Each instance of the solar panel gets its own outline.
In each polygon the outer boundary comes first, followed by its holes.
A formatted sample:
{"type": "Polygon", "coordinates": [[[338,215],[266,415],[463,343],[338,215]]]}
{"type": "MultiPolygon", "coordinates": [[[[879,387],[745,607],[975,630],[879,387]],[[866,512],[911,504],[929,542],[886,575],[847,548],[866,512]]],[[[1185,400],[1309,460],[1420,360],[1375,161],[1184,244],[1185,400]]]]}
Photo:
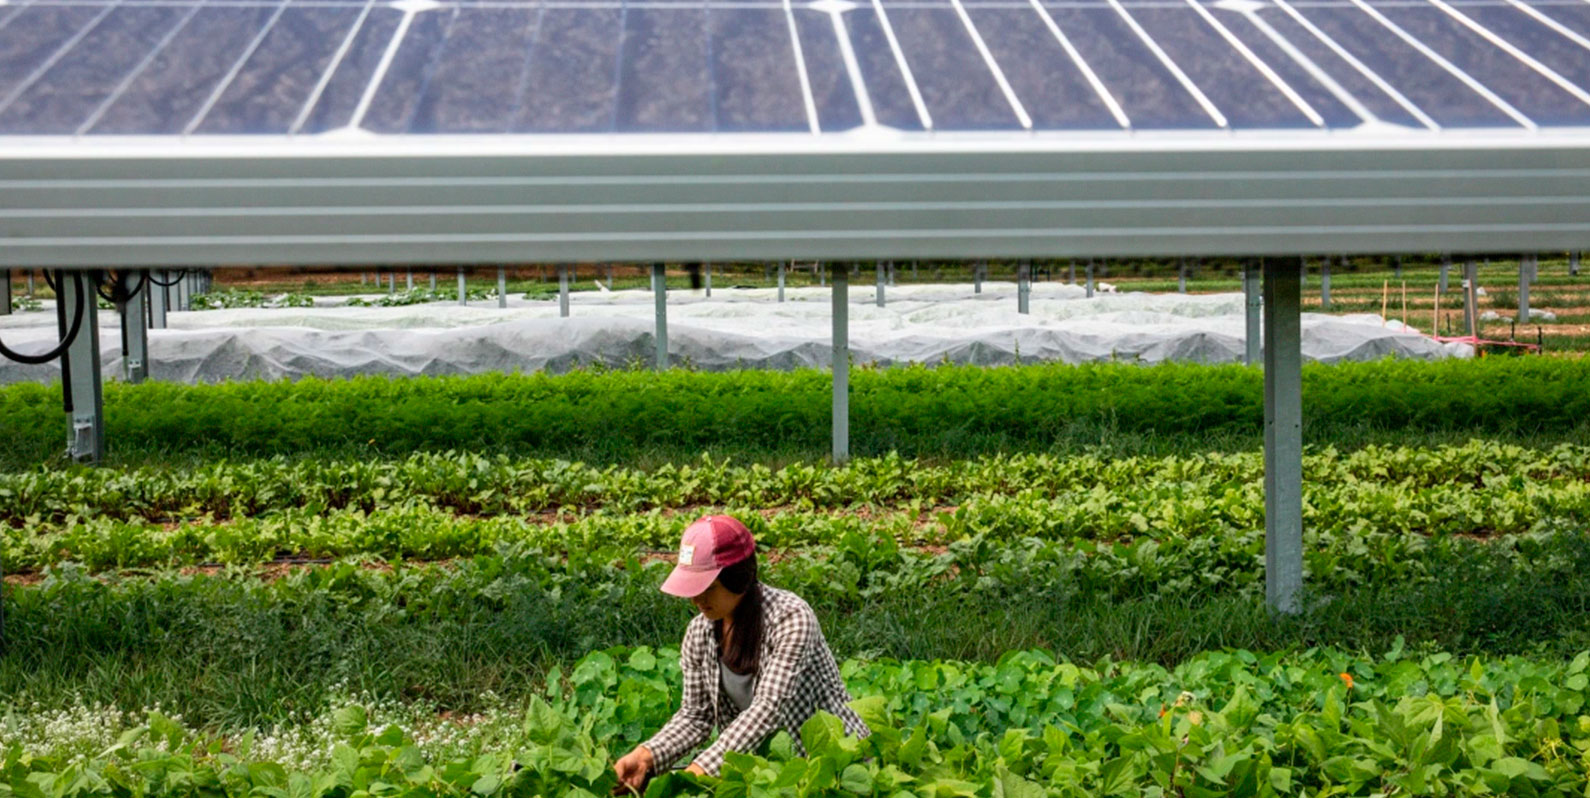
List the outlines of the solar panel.
{"type": "Polygon", "coordinates": [[[610,0],[0,0],[0,135],[316,134],[351,129],[380,134],[729,133],[832,134],[867,128],[921,131],[1331,130],[1380,123],[1414,128],[1590,126],[1590,4],[1580,0],[610,0]]]}

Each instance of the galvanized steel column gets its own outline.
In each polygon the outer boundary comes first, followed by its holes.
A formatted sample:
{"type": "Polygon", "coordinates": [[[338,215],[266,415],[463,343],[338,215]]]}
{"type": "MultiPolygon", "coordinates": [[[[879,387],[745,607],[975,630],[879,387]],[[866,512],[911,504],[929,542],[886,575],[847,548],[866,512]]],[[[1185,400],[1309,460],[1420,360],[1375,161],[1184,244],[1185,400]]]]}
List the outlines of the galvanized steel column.
{"type": "Polygon", "coordinates": [[[1448,292],[1449,273],[1451,262],[1450,255],[1443,252],[1441,263],[1439,270],[1438,285],[1438,293],[1443,295],[1448,292]]]}
{"type": "Polygon", "coordinates": [[[167,270],[156,270],[149,273],[154,282],[148,285],[150,308],[150,329],[165,329],[167,325],[167,315],[170,287],[159,284],[170,280],[167,270]]]}
{"type": "Polygon", "coordinates": [[[412,292],[414,288],[413,270],[411,268],[406,270],[406,290],[412,292]]]}
{"type": "Polygon", "coordinates": [[[885,307],[885,284],[886,278],[885,271],[886,267],[883,261],[879,261],[876,266],[876,289],[875,302],[878,307],[885,307]]]}
{"type": "Polygon", "coordinates": [[[1186,268],[1186,261],[1185,257],[1178,258],[1178,293],[1186,294],[1186,281],[1187,277],[1186,268]]]}
{"type": "Polygon", "coordinates": [[[983,266],[982,262],[973,263],[974,294],[981,294],[982,290],[983,274],[982,268],[983,266]]]}
{"type": "Polygon", "coordinates": [[[148,322],[149,298],[154,287],[148,270],[139,272],[139,291],[121,306],[121,325],[124,347],[123,354],[124,378],[131,383],[142,383],[148,376],[148,322]]]}
{"type": "Polygon", "coordinates": [[[437,289],[437,276],[436,272],[433,268],[429,273],[429,291],[434,294],[437,289]]]}
{"type": "Polygon", "coordinates": [[[1331,266],[1331,261],[1328,255],[1323,260],[1321,276],[1321,303],[1322,311],[1329,311],[1331,302],[1330,292],[1331,266]]]}
{"type": "Polygon", "coordinates": [[[466,278],[464,267],[459,267],[457,273],[457,300],[459,305],[463,306],[467,304],[466,278]]]}
{"type": "Polygon", "coordinates": [[[1476,308],[1478,287],[1477,282],[1477,263],[1475,259],[1470,257],[1465,266],[1465,282],[1466,286],[1464,311],[1465,317],[1465,327],[1469,336],[1477,336],[1477,312],[1476,308]]]}
{"type": "Polygon", "coordinates": [[[77,334],[62,357],[62,372],[69,404],[68,417],[68,455],[74,462],[97,463],[103,458],[103,414],[99,331],[95,283],[98,273],[91,271],[73,273],[62,271],[58,273],[58,301],[62,309],[62,335],[71,328],[78,294],[82,296],[82,320],[77,334]]]}
{"type": "MultiPolygon", "coordinates": [[[[1243,281],[1245,297],[1246,325],[1244,362],[1250,366],[1260,362],[1261,331],[1261,318],[1260,267],[1253,265],[1245,265],[1243,273],[1243,281]]],[[[1301,285],[1299,277],[1299,290],[1301,285]]]]}
{"type": "Polygon", "coordinates": [[[1529,288],[1531,280],[1531,255],[1522,255],[1519,260],[1518,305],[1517,323],[1522,324],[1527,323],[1530,317],[1529,294],[1529,288]]]}
{"type": "Polygon", "coordinates": [[[1085,266],[1085,298],[1091,298],[1094,296],[1094,260],[1090,257],[1085,266]]]}
{"type": "Polygon", "coordinates": [[[560,317],[567,318],[570,314],[570,283],[569,268],[567,264],[559,264],[558,268],[560,317]]]}
{"type": "Polygon", "coordinates": [[[506,287],[506,272],[505,267],[499,267],[497,273],[497,282],[498,308],[507,308],[506,287]]]}
{"type": "Polygon", "coordinates": [[[1018,263],[1017,284],[1018,314],[1029,314],[1030,309],[1031,267],[1030,261],[1024,259],[1018,263]]]}
{"type": "Polygon", "coordinates": [[[665,370],[669,368],[667,333],[666,284],[664,263],[653,263],[651,275],[651,284],[655,305],[655,342],[656,346],[655,365],[658,370],[665,370]]]}
{"type": "Polygon", "coordinates": [[[712,263],[709,261],[704,264],[705,276],[705,297],[710,299],[712,290],[712,263]]]}
{"type": "Polygon", "coordinates": [[[777,263],[777,301],[781,303],[785,301],[786,271],[786,263],[782,260],[777,263]]]}
{"type": "Polygon", "coordinates": [[[1265,532],[1266,598],[1272,612],[1297,613],[1299,594],[1302,588],[1302,472],[1300,306],[1301,278],[1299,269],[1287,259],[1263,262],[1264,372],[1265,532]]]}
{"type": "Polygon", "coordinates": [[[849,393],[848,389],[849,363],[848,330],[848,271],[841,267],[833,271],[832,297],[832,354],[831,358],[832,380],[832,458],[835,463],[849,460],[849,393]]]}

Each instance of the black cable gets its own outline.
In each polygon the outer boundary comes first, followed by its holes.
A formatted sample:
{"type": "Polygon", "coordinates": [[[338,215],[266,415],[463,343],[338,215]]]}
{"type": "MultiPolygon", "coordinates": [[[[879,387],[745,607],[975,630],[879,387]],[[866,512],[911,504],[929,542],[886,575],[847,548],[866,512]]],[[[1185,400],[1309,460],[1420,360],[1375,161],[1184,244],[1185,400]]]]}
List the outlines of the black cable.
{"type": "Polygon", "coordinates": [[[143,286],[144,278],[142,271],[132,272],[139,279],[135,287],[128,289],[128,273],[123,270],[118,270],[114,277],[101,283],[98,290],[99,295],[107,301],[116,304],[119,308],[136,296],[143,286]],[[109,294],[105,291],[108,286],[109,294]]]}
{"type": "Polygon", "coordinates": [[[154,278],[152,272],[148,278],[150,282],[159,287],[167,288],[175,286],[185,277],[188,270],[183,269],[179,270],[174,270],[175,277],[169,282],[163,282],[154,278]]]}
{"type": "MultiPolygon", "coordinates": [[[[63,338],[58,346],[42,354],[29,355],[13,351],[0,340],[0,354],[11,360],[30,365],[39,365],[63,356],[67,349],[75,340],[80,330],[85,308],[83,279],[80,272],[73,272],[72,276],[75,281],[77,290],[74,295],[76,301],[74,315],[70,329],[63,338]]],[[[60,318],[64,306],[57,300],[58,323],[64,323],[64,319],[60,318]]],[[[49,272],[45,271],[47,281],[49,272]]]]}

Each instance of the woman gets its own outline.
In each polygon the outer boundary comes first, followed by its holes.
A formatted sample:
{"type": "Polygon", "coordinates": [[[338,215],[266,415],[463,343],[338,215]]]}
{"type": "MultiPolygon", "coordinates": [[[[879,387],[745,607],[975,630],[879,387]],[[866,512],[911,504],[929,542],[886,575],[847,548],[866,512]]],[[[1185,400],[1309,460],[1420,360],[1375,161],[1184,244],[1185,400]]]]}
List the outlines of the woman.
{"type": "Polygon", "coordinates": [[[661,771],[706,739],[715,726],[722,730],[717,740],[694,757],[686,773],[718,775],[726,751],[750,752],[780,729],[788,731],[801,754],[799,727],[820,709],[840,717],[848,735],[865,738],[871,731],[848,705],[850,699],[812,608],[795,594],[759,583],[753,538],[744,524],[729,516],[707,516],[690,525],[684,533],[677,564],[661,588],[664,593],[691,599],[700,612],[687,627],[680,656],[683,679],[683,703],[669,722],[654,736],[617,761],[614,768],[621,783],[639,789],[651,774],[661,771]]]}

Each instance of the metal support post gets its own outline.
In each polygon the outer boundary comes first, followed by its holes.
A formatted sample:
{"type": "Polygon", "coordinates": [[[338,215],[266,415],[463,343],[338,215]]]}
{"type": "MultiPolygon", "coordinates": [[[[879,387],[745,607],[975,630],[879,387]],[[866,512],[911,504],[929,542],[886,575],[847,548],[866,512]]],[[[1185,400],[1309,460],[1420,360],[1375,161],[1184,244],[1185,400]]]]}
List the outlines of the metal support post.
{"type": "Polygon", "coordinates": [[[885,263],[881,261],[876,264],[876,291],[875,302],[878,307],[885,307],[885,294],[886,276],[885,272],[886,268],[885,263]]]}
{"type": "Polygon", "coordinates": [[[506,272],[505,267],[499,267],[497,273],[497,290],[498,308],[507,308],[506,285],[506,272]]]}
{"type": "Polygon", "coordinates": [[[1439,268],[1438,287],[1438,293],[1443,295],[1448,292],[1449,274],[1451,263],[1451,259],[1449,254],[1443,252],[1441,263],[1439,268]]]}
{"type": "Polygon", "coordinates": [[[833,272],[832,305],[832,458],[835,463],[845,462],[849,456],[849,396],[848,383],[850,360],[848,341],[848,273],[841,267],[833,272]]]}
{"type": "Polygon", "coordinates": [[[1186,257],[1178,258],[1178,293],[1185,294],[1187,277],[1186,257]]]}
{"type": "Polygon", "coordinates": [[[437,276],[436,271],[432,269],[429,274],[429,291],[434,294],[437,289],[437,276]]]}
{"type": "Polygon", "coordinates": [[[1402,261],[1401,257],[1394,257],[1394,279],[1401,281],[1403,277],[1402,261]]]}
{"type": "MultiPolygon", "coordinates": [[[[1246,325],[1244,362],[1251,366],[1260,362],[1261,328],[1261,313],[1262,303],[1260,283],[1260,268],[1254,264],[1244,265],[1243,280],[1245,297],[1246,325]]],[[[1299,276],[1299,290],[1301,285],[1299,276]]]]}
{"type": "Polygon", "coordinates": [[[569,265],[559,263],[558,268],[560,317],[567,318],[570,314],[570,284],[569,265]]]}
{"type": "Polygon", "coordinates": [[[973,266],[974,294],[982,294],[983,270],[983,264],[977,261],[973,266]]]}
{"type": "Polygon", "coordinates": [[[1031,261],[1024,260],[1019,262],[1017,269],[1017,284],[1018,314],[1029,314],[1030,310],[1031,272],[1031,261]]]}
{"type": "Polygon", "coordinates": [[[1090,257],[1085,266],[1085,298],[1091,298],[1094,296],[1094,260],[1090,257]]]}
{"type": "Polygon", "coordinates": [[[888,261],[887,268],[888,286],[897,286],[897,278],[898,270],[894,261],[888,261]]]}
{"type": "Polygon", "coordinates": [[[607,287],[610,291],[615,289],[615,268],[613,264],[609,263],[606,268],[607,282],[607,287]]]}
{"type": "MultiPolygon", "coordinates": [[[[1581,256],[1581,252],[1576,250],[1569,253],[1569,272],[1570,276],[1578,276],[1581,256]]],[[[32,291],[31,272],[29,274],[29,294],[31,295],[32,291]]]]}
{"type": "MultiPolygon", "coordinates": [[[[30,298],[36,297],[34,272],[31,268],[26,271],[27,296],[30,298]]],[[[1574,256],[1577,257],[1577,252],[1574,256]]]]}
{"type": "Polygon", "coordinates": [[[1466,334],[1470,336],[1477,336],[1477,274],[1478,268],[1475,260],[1471,257],[1465,265],[1465,296],[1464,313],[1466,334]]]}
{"type": "Polygon", "coordinates": [[[12,310],[11,270],[8,267],[7,269],[0,270],[0,316],[11,315],[12,310]]]}
{"type": "Polygon", "coordinates": [[[457,299],[459,306],[467,305],[466,276],[464,267],[459,267],[457,271],[457,299]]]}
{"type": "Polygon", "coordinates": [[[388,271],[388,288],[389,294],[395,294],[396,279],[396,275],[395,271],[388,271]]]}
{"type": "Polygon", "coordinates": [[[414,278],[413,271],[411,268],[406,270],[406,291],[412,292],[414,288],[414,278]]]}
{"type": "Polygon", "coordinates": [[[1302,452],[1300,272],[1281,259],[1263,263],[1264,366],[1265,532],[1266,596],[1268,605],[1273,612],[1292,613],[1299,611],[1298,599],[1302,586],[1302,452]]]}
{"type": "Polygon", "coordinates": [[[191,270],[186,270],[178,280],[176,284],[177,293],[176,302],[176,306],[177,310],[185,312],[191,310],[191,270]]]}
{"type": "Polygon", "coordinates": [[[96,284],[98,272],[81,272],[79,277],[63,271],[58,273],[58,302],[63,309],[57,317],[62,320],[62,336],[72,327],[78,293],[82,295],[82,319],[78,334],[62,357],[63,388],[68,402],[68,455],[73,461],[83,463],[99,463],[103,456],[103,415],[100,348],[96,284]]]}
{"type": "Polygon", "coordinates": [[[655,339],[656,349],[655,362],[657,370],[665,370],[669,368],[669,361],[667,335],[666,285],[664,264],[655,262],[652,266],[651,283],[655,306],[655,339]]]}
{"type": "Polygon", "coordinates": [[[1529,294],[1529,287],[1531,279],[1530,268],[1530,255],[1521,255],[1519,261],[1518,294],[1518,306],[1517,323],[1522,324],[1527,323],[1530,317],[1529,294]]]}
{"type": "Polygon", "coordinates": [[[149,324],[152,329],[165,329],[167,325],[167,313],[170,302],[170,287],[158,283],[171,281],[167,270],[156,270],[149,273],[153,280],[145,290],[149,292],[150,314],[149,324]]]}
{"type": "Polygon", "coordinates": [[[121,332],[123,348],[123,374],[126,381],[134,384],[143,382],[148,377],[148,321],[149,299],[154,288],[148,271],[141,271],[138,278],[138,293],[121,305],[121,332]]]}
{"type": "Polygon", "coordinates": [[[1323,311],[1329,311],[1331,302],[1330,290],[1331,266],[1330,259],[1327,255],[1322,264],[1321,281],[1321,305],[1323,311]]]}
{"type": "Polygon", "coordinates": [[[780,260],[777,265],[777,301],[781,303],[785,301],[786,273],[786,263],[780,260]]]}
{"type": "Polygon", "coordinates": [[[705,297],[710,299],[712,290],[712,263],[709,261],[704,264],[705,278],[704,286],[705,290],[705,297]]]}

